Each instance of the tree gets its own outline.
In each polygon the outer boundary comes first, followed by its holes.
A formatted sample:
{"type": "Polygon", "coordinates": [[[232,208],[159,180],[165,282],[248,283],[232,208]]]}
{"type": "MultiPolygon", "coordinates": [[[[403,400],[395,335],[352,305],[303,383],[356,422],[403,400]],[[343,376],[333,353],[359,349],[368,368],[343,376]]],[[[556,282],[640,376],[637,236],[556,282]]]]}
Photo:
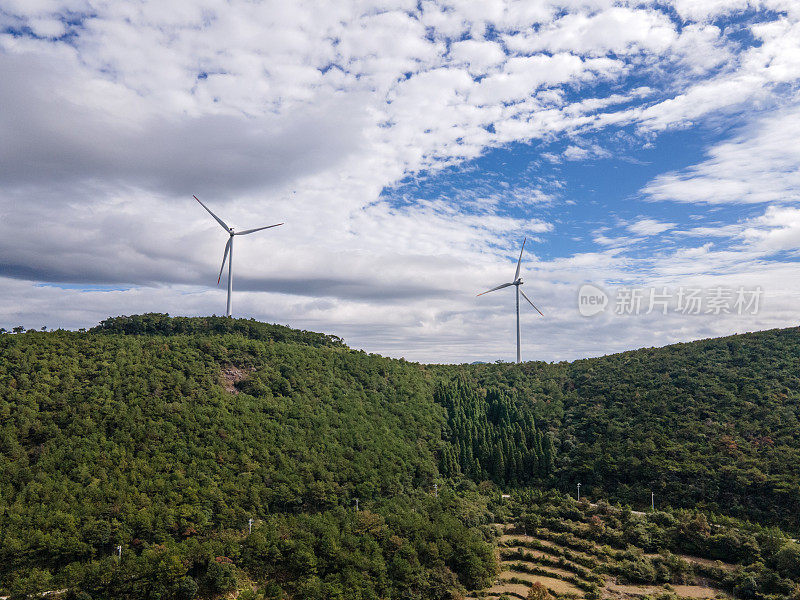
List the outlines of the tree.
{"type": "Polygon", "coordinates": [[[235,589],[237,581],[234,565],[224,562],[219,562],[215,560],[209,563],[204,579],[204,584],[212,593],[224,593],[235,589]]]}
{"type": "Polygon", "coordinates": [[[187,575],[181,578],[177,583],[175,587],[175,596],[176,600],[193,600],[197,594],[199,587],[195,579],[187,575]]]}
{"type": "Polygon", "coordinates": [[[552,595],[548,589],[544,585],[539,582],[534,582],[530,588],[526,597],[526,600],[552,600],[552,595]]]}
{"type": "Polygon", "coordinates": [[[790,542],[784,546],[777,554],[775,558],[778,571],[784,576],[796,580],[800,580],[800,544],[790,542]]]}

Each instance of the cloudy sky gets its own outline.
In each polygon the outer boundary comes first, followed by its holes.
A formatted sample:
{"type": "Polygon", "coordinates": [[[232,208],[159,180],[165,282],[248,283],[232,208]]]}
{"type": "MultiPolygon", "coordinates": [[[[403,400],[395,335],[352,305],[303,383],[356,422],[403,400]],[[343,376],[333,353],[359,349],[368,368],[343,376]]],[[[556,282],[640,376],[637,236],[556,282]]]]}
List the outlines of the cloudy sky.
{"type": "Polygon", "coordinates": [[[110,315],[157,311],[179,315],[224,314],[226,286],[215,284],[227,235],[191,197],[195,194],[235,228],[248,228],[284,221],[284,226],[237,239],[233,314],[341,335],[351,346],[407,359],[434,362],[514,359],[514,288],[479,297],[475,294],[511,279],[524,237],[523,288],[546,316],[522,305],[523,357],[556,361],[713,336],[797,324],[800,264],[800,4],[794,0],[694,0],[615,2],[610,0],[267,2],[224,0],[184,1],[2,0],[0,9],[0,326],[85,328],[110,315]],[[606,294],[607,306],[593,317],[579,312],[579,288],[588,282],[606,294]],[[703,303],[687,307],[691,295],[703,303]]]}

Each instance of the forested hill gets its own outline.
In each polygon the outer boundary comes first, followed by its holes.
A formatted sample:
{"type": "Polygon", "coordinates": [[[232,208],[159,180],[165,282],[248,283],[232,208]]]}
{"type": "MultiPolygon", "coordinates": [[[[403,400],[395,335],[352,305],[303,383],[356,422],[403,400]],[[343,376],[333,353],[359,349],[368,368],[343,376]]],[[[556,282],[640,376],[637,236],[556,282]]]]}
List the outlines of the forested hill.
{"type": "Polygon", "coordinates": [[[576,362],[569,367],[569,386],[575,388],[568,396],[561,435],[563,461],[560,469],[572,479],[596,486],[597,495],[608,494],[618,500],[646,507],[649,486],[666,505],[699,506],[753,520],[790,526],[796,533],[800,527],[800,328],[791,328],[715,339],[576,362]]]}
{"type": "Polygon", "coordinates": [[[150,313],[141,315],[110,317],[91,329],[90,333],[136,335],[156,335],[163,336],[183,334],[208,335],[237,334],[250,339],[265,341],[289,342],[314,346],[340,347],[344,345],[342,340],[337,336],[293,329],[285,326],[260,322],[253,319],[234,319],[216,316],[206,317],[171,317],[167,314],[157,313],[150,313]]]}
{"type": "Polygon", "coordinates": [[[246,320],[143,315],[108,319],[88,332],[34,332],[0,335],[0,592],[71,588],[97,598],[207,598],[250,582],[273,598],[451,598],[454,590],[477,589],[491,578],[495,559],[480,524],[493,520],[486,503],[501,487],[570,490],[581,481],[583,494],[644,508],[654,491],[659,506],[700,508],[797,530],[800,511],[800,330],[775,330],[559,364],[420,365],[348,349],[339,338],[246,320]],[[121,545],[124,559],[112,558],[121,545]]]}
{"type": "Polygon", "coordinates": [[[238,321],[226,324],[214,319],[169,319],[161,314],[108,320],[94,332],[34,332],[0,335],[0,593],[72,588],[91,598],[209,598],[253,581],[272,598],[327,599],[450,598],[452,590],[481,587],[492,574],[493,553],[477,525],[486,520],[485,500],[469,482],[433,495],[444,410],[433,402],[430,378],[420,366],[348,349],[325,336],[238,321]],[[249,519],[253,519],[252,535],[246,535],[249,519]],[[113,557],[122,545],[122,560],[113,557]]]}
{"type": "MultiPolygon", "coordinates": [[[[461,388],[469,388],[477,408],[491,406],[491,398],[500,395],[514,400],[515,414],[528,413],[553,436],[555,448],[554,466],[549,484],[567,492],[582,482],[582,492],[596,498],[606,498],[642,509],[650,505],[652,491],[661,506],[699,507],[799,530],[800,526],[800,328],[788,328],[632,351],[605,357],[555,364],[531,363],[438,368],[438,373],[462,380],[461,388]]],[[[515,453],[519,445],[507,442],[522,429],[511,418],[498,427],[506,477],[494,478],[509,483],[509,453],[515,453]]],[[[453,434],[460,445],[474,424],[452,420],[453,434]]],[[[469,472],[469,461],[461,464],[469,472]]]]}

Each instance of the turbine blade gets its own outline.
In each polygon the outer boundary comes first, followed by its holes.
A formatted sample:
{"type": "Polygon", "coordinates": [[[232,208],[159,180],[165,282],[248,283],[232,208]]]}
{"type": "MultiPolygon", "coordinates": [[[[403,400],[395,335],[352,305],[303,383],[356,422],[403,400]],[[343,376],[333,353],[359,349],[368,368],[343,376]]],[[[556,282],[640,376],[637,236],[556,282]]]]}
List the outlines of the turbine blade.
{"type": "Polygon", "coordinates": [[[228,243],[226,243],[223,260],[218,279],[218,286],[221,280],[221,277],[229,252],[232,242],[232,237],[229,237],[228,243]]]}
{"type": "Polygon", "coordinates": [[[524,293],[521,289],[519,290],[522,295],[541,316],[545,316],[543,314],[533,303],[524,293]]]}
{"type": "Polygon", "coordinates": [[[270,228],[279,226],[285,224],[283,223],[279,223],[273,225],[257,228],[242,231],[238,232],[235,232],[234,235],[244,235],[270,228]]]}
{"type": "Polygon", "coordinates": [[[505,283],[479,294],[476,296],[480,296],[509,286],[513,285],[513,283],[505,283]]]}
{"type": "Polygon", "coordinates": [[[521,259],[523,254],[525,243],[527,238],[525,236],[523,243],[518,262],[514,279],[516,281],[519,277],[521,265],[521,259]]]}
{"type": "Polygon", "coordinates": [[[193,195],[194,199],[203,206],[220,225],[227,231],[229,231],[229,227],[217,216],[201,201],[197,197],[193,195]]]}

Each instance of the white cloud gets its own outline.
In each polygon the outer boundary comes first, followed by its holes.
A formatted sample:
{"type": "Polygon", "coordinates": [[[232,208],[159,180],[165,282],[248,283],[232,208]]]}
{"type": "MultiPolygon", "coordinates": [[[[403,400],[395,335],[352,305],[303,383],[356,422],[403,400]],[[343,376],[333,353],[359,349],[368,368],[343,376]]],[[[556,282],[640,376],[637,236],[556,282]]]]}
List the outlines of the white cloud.
{"type": "Polygon", "coordinates": [[[562,152],[563,158],[570,161],[577,161],[590,159],[607,158],[611,156],[611,153],[596,144],[584,145],[586,146],[570,145],[562,152]]]}
{"type": "Polygon", "coordinates": [[[796,142],[800,137],[800,103],[788,108],[764,116],[745,128],[730,140],[717,144],[709,150],[707,159],[682,171],[664,174],[653,179],[643,190],[649,199],[696,203],[700,202],[712,204],[741,203],[790,202],[800,200],[800,148],[796,142]]]}
{"type": "Polygon", "coordinates": [[[784,251],[788,251],[796,255],[800,253],[800,208],[781,206],[768,206],[763,215],[749,221],[739,235],[751,246],[758,251],[768,254],[784,251]]]}
{"type": "MultiPolygon", "coordinates": [[[[359,347],[428,360],[511,357],[497,330],[513,335],[507,296],[476,305],[473,294],[513,267],[521,236],[544,239],[563,234],[564,223],[537,214],[558,200],[535,182],[523,189],[465,193],[455,200],[416,201],[400,207],[380,197],[381,190],[424,169],[436,170],[511,143],[567,141],[561,160],[608,157],[609,151],[589,138],[604,128],[633,125],[645,136],[727,111],[780,106],[797,84],[800,61],[797,10],[784,1],[783,16],[758,15],[751,30],[760,43],[743,50],[711,18],[745,7],[741,2],[678,2],[681,30],[659,6],[597,0],[576,2],[472,1],[413,2],[261,3],[215,0],[192,3],[90,3],[79,0],[8,0],[0,20],[0,80],[0,249],[2,260],[3,323],[89,325],[110,314],[154,310],[183,314],[221,312],[224,291],[206,289],[218,269],[225,237],[189,197],[195,192],[238,227],[286,220],[285,228],[249,237],[237,246],[236,310],[243,314],[340,334],[359,347]],[[39,281],[130,286],[119,292],[80,291],[35,285],[39,281]]],[[[704,269],[749,277],[766,254],[793,244],[795,216],[775,209],[730,231],[710,226],[719,241],[735,240],[738,250],[719,250],[713,245],[634,260],[625,250],[641,237],[595,235],[599,248],[543,260],[534,244],[526,266],[531,294],[548,306],[568,306],[580,281],[696,275],[704,269]]],[[[711,202],[719,196],[771,203],[797,197],[795,158],[787,141],[795,138],[796,109],[787,109],[713,150],[704,164],[656,179],[644,190],[650,198],[711,202]]],[[[647,324],[593,323],[547,312],[548,320],[524,316],[526,352],[553,359],[653,342],[647,324]]],[[[723,324],[688,325],[668,322],[661,339],[725,329],[723,324]]],[[[652,235],[669,224],[644,218],[628,228],[636,236],[652,235]]],[[[764,277],[786,287],[784,264],[764,277]]],[[[757,323],[779,322],[782,308],[757,323]]],[[[700,237],[703,226],[683,233],[700,237]]]]}
{"type": "Polygon", "coordinates": [[[662,222],[655,219],[647,218],[642,218],[635,222],[628,225],[627,229],[638,235],[650,236],[665,232],[676,227],[675,223],[662,222]]]}
{"type": "Polygon", "coordinates": [[[674,8],[683,19],[698,20],[704,20],[729,15],[749,9],[754,10],[770,10],[782,13],[787,13],[796,16],[799,10],[796,2],[792,0],[673,0],[674,8]]]}
{"type": "Polygon", "coordinates": [[[450,51],[450,56],[456,64],[463,64],[473,74],[484,74],[494,67],[505,61],[506,55],[501,45],[495,42],[470,40],[463,40],[452,44],[450,51]]]}
{"type": "MultiPolygon", "coordinates": [[[[747,102],[768,104],[774,100],[773,90],[792,81],[796,82],[800,59],[800,14],[796,14],[794,19],[782,18],[752,25],[749,32],[761,42],[743,51],[715,77],[688,85],[686,91],[648,107],[634,109],[624,115],[640,122],[643,129],[661,130],[682,125],[690,125],[696,120],[716,111],[731,110],[747,102]]],[[[681,48],[685,57],[693,53],[706,54],[703,41],[699,47],[681,48]]]]}
{"type": "Polygon", "coordinates": [[[666,14],[652,10],[613,6],[596,13],[573,12],[567,14],[537,31],[524,35],[508,35],[503,40],[514,50],[528,53],[546,51],[553,53],[567,51],[589,56],[601,56],[611,53],[621,55],[646,51],[660,53],[667,49],[677,38],[675,27],[666,14]]]}

